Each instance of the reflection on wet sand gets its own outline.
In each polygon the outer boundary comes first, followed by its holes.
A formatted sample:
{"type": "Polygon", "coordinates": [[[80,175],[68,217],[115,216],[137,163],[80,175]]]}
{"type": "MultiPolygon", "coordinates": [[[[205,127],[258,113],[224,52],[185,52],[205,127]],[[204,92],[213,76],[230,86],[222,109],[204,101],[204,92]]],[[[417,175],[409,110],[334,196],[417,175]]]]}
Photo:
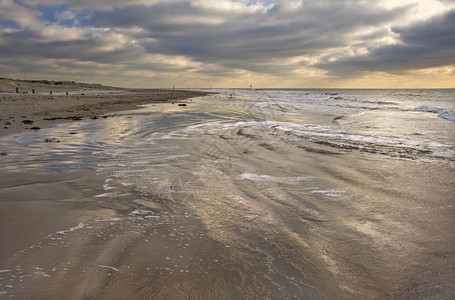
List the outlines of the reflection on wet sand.
{"type": "Polygon", "coordinates": [[[1,141],[14,150],[1,172],[27,179],[14,188],[13,180],[1,179],[0,196],[11,200],[1,202],[3,212],[10,204],[20,211],[17,216],[37,214],[26,226],[43,223],[34,230],[27,242],[15,242],[2,217],[2,240],[7,239],[16,243],[3,252],[0,264],[0,291],[7,285],[11,286],[0,296],[17,298],[72,299],[315,299],[451,298],[454,294],[453,267],[453,200],[455,181],[450,147],[442,142],[430,144],[425,141],[414,148],[433,147],[431,152],[399,153],[399,149],[410,147],[411,142],[383,128],[379,136],[358,128],[362,114],[337,119],[333,124],[334,111],[296,111],[282,104],[263,105],[249,97],[230,98],[229,106],[222,110],[225,98],[213,95],[196,101],[183,110],[172,105],[162,106],[159,113],[146,107],[134,113],[119,114],[116,118],[70,124],[1,141]],[[61,143],[42,143],[49,138],[57,138],[61,143]],[[23,169],[34,173],[33,177],[22,174],[23,169]],[[17,204],[27,198],[27,206],[17,204]],[[394,151],[381,151],[386,146],[394,151]]]}

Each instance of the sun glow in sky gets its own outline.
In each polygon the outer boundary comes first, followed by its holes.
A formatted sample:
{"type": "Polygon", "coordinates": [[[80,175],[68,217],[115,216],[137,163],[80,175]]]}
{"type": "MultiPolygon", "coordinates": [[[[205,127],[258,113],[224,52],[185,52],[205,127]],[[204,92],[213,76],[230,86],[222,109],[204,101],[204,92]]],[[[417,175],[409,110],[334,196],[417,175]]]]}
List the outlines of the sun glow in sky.
{"type": "Polygon", "coordinates": [[[245,87],[318,88],[455,88],[455,0],[285,0],[279,1],[215,0],[211,1],[199,0],[188,1],[180,0],[102,0],[98,1],[78,0],[0,0],[0,77],[30,79],[71,80],[129,87],[245,87]]]}

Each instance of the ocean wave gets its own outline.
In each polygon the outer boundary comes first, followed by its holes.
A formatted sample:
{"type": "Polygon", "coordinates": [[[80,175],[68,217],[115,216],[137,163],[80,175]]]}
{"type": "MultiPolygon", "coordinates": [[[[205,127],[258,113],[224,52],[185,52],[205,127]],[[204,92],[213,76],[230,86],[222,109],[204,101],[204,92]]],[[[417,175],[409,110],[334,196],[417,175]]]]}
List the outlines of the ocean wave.
{"type": "Polygon", "coordinates": [[[454,122],[455,122],[455,113],[451,111],[447,110],[443,110],[438,116],[441,118],[454,122]]]}
{"type": "Polygon", "coordinates": [[[454,160],[454,152],[449,145],[429,141],[417,140],[402,138],[381,136],[356,133],[350,133],[327,126],[312,126],[309,124],[300,124],[281,122],[275,122],[275,124],[268,124],[272,135],[284,141],[298,146],[302,148],[311,150],[322,153],[326,150],[331,149],[330,154],[339,154],[345,151],[357,151],[390,156],[395,157],[413,159],[433,159],[454,160]]]}
{"type": "MultiPolygon", "coordinates": [[[[234,133],[254,140],[263,139],[270,137],[277,138],[287,143],[289,143],[310,151],[329,154],[340,154],[346,151],[356,151],[390,156],[393,157],[413,159],[433,159],[454,160],[454,154],[449,145],[428,141],[386,136],[371,135],[367,134],[350,132],[328,125],[306,124],[300,124],[289,122],[267,121],[252,121],[250,122],[239,122],[231,124],[218,124],[217,128],[213,128],[213,130],[234,130],[234,133]]],[[[242,174],[242,179],[247,179],[255,181],[260,181],[267,180],[272,181],[277,179],[251,174],[242,174]]],[[[452,117],[449,113],[447,117],[452,117]]]]}
{"type": "Polygon", "coordinates": [[[414,109],[417,111],[433,113],[437,113],[439,118],[441,118],[450,121],[455,122],[455,112],[441,108],[438,108],[424,105],[416,108],[414,109]]]}
{"type": "Polygon", "coordinates": [[[415,109],[415,110],[425,112],[437,113],[441,110],[440,108],[436,108],[424,105],[416,108],[415,109]]]}
{"type": "MultiPolygon", "coordinates": [[[[346,98],[339,96],[335,97],[330,97],[331,100],[343,101],[347,101],[351,102],[368,104],[379,105],[397,105],[397,103],[388,101],[377,101],[363,100],[355,98],[346,98]]],[[[352,107],[347,107],[350,108],[352,107]]],[[[364,107],[359,107],[362,108],[364,107]]]]}

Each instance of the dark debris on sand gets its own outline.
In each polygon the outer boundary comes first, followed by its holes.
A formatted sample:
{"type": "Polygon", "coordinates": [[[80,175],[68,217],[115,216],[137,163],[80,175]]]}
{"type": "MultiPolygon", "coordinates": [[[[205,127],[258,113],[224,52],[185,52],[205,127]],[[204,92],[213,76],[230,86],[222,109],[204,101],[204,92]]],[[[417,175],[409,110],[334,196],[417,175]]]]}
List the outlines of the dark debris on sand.
{"type": "Polygon", "coordinates": [[[44,140],[45,143],[60,143],[60,140],[59,140],[55,138],[51,138],[49,139],[50,138],[44,140]]]}

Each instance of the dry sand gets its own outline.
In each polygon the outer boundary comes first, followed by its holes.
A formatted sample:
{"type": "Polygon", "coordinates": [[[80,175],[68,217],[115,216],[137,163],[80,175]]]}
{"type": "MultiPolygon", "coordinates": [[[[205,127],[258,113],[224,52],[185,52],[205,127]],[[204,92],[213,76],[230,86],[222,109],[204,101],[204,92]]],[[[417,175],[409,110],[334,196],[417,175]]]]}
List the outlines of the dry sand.
{"type": "Polygon", "coordinates": [[[77,83],[69,85],[55,85],[7,79],[0,79],[0,137],[6,135],[20,132],[24,130],[36,130],[52,126],[57,121],[105,117],[111,112],[133,109],[140,105],[151,103],[159,103],[180,102],[190,98],[207,94],[202,92],[158,89],[127,89],[103,86],[95,84],[83,84],[77,83]]]}

